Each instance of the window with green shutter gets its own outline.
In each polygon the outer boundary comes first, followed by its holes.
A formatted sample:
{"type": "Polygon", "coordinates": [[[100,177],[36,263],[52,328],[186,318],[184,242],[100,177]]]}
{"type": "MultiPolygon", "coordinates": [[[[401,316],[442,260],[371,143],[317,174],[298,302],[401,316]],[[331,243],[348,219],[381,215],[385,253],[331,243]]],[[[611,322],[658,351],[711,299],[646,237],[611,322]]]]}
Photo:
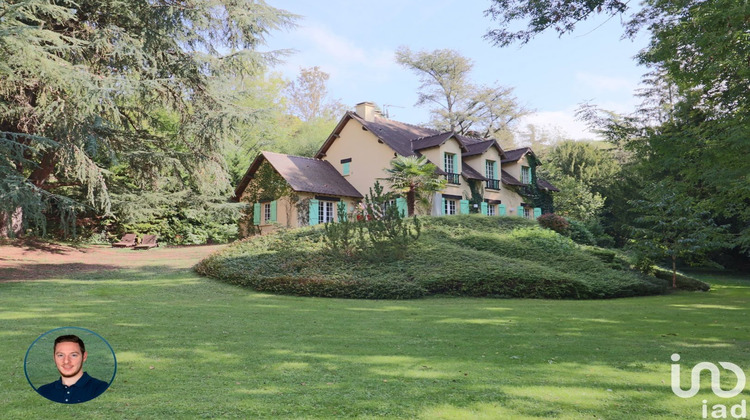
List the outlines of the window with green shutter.
{"type": "Polygon", "coordinates": [[[274,223],[277,222],[277,201],[275,200],[270,203],[270,214],[269,221],[274,223]]]}
{"type": "Polygon", "coordinates": [[[488,203],[486,202],[482,202],[481,205],[481,214],[486,215],[488,215],[488,203]]]}
{"type": "Polygon", "coordinates": [[[507,211],[506,206],[507,205],[501,204],[499,205],[498,206],[498,215],[501,216],[505,216],[507,215],[507,211]]]}

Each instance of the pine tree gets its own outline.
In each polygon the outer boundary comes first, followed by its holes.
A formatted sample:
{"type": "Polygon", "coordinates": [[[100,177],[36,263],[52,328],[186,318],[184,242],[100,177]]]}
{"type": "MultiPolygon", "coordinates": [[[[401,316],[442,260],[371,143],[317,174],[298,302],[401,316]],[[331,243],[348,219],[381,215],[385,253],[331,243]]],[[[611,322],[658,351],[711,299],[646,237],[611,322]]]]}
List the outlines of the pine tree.
{"type": "Polygon", "coordinates": [[[232,128],[252,113],[234,106],[240,93],[225,86],[229,77],[251,74],[279,55],[272,53],[264,54],[256,51],[269,31],[290,25],[295,16],[259,1],[237,0],[80,0],[12,0],[0,4],[0,213],[23,207],[25,223],[43,229],[45,219],[57,213],[69,227],[76,213],[85,207],[101,214],[111,213],[113,170],[128,179],[117,186],[125,193],[155,186],[161,179],[174,179],[201,192],[229,192],[228,175],[220,152],[222,142],[235,135],[232,128]]]}

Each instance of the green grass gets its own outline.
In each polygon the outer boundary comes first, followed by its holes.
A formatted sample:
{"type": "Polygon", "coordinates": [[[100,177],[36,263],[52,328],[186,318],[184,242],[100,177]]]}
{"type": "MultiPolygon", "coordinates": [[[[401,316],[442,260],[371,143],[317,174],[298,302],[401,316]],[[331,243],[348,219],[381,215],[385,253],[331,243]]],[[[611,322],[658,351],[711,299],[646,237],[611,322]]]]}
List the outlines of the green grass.
{"type": "MultiPolygon", "coordinates": [[[[750,277],[702,275],[713,287],[709,293],[684,292],[650,297],[587,301],[466,298],[430,298],[408,301],[323,299],[262,294],[199,276],[188,270],[148,265],[140,270],[117,270],[30,282],[0,283],[1,359],[3,382],[0,404],[3,419],[54,418],[382,418],[664,418],[700,418],[701,400],[725,404],[750,399],[748,394],[725,401],[711,395],[707,383],[697,397],[681,400],[670,392],[670,354],[681,353],[684,378],[692,365],[701,361],[730,361],[750,372],[750,328],[747,322],[750,305],[750,277]],[[40,333],[66,324],[89,328],[106,337],[117,353],[119,365],[116,381],[104,395],[91,402],[70,407],[48,402],[30,389],[22,371],[25,350],[40,333]]],[[[725,390],[734,385],[725,374],[725,390]]]]}
{"type": "Polygon", "coordinates": [[[518,297],[572,299],[589,299],[664,294],[668,282],[632,271],[626,262],[615,257],[615,253],[592,247],[581,247],[568,238],[538,226],[535,222],[520,218],[490,218],[479,215],[464,216],[426,217],[422,219],[422,235],[399,259],[387,254],[374,258],[356,254],[352,256],[331,251],[326,245],[322,226],[257,237],[235,244],[205,260],[199,266],[199,272],[211,277],[246,286],[259,291],[306,296],[405,299],[434,295],[448,295],[482,297],[518,297]]]}

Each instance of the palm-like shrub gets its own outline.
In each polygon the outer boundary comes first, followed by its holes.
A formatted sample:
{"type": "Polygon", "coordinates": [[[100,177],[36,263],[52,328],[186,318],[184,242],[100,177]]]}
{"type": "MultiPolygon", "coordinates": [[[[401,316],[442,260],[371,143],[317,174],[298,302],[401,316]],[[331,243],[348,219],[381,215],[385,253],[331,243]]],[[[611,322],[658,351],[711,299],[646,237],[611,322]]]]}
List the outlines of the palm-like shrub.
{"type": "Polygon", "coordinates": [[[394,191],[404,194],[407,203],[408,215],[410,216],[414,215],[415,209],[415,205],[417,201],[424,203],[428,202],[428,198],[434,193],[442,190],[445,186],[447,181],[441,178],[437,173],[437,167],[431,163],[423,156],[399,156],[391,161],[391,167],[385,170],[390,174],[386,180],[394,191]]]}

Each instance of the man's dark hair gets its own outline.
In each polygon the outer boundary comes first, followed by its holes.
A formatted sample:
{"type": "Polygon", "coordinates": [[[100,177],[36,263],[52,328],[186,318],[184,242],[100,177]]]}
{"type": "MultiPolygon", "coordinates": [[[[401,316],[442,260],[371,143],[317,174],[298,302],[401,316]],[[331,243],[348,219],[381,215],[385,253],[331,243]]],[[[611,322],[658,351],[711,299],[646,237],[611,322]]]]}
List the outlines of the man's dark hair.
{"type": "Polygon", "coordinates": [[[56,338],[54,342],[53,351],[55,350],[58,343],[65,342],[71,342],[78,343],[81,349],[81,353],[85,353],[85,347],[84,343],[82,339],[75,335],[63,335],[56,338]]]}

